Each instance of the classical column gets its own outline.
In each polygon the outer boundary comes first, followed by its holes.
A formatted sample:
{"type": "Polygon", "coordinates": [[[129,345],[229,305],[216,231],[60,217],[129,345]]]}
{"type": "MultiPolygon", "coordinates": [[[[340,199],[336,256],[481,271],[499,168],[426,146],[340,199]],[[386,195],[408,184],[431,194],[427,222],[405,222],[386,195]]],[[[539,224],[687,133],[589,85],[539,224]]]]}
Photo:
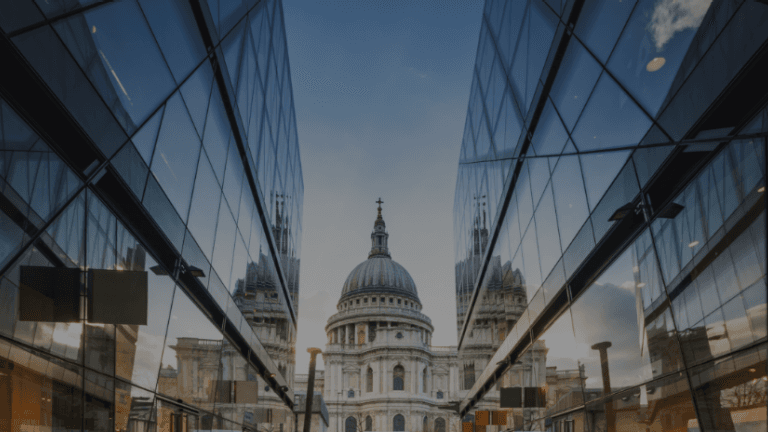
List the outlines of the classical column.
{"type": "Polygon", "coordinates": [[[363,393],[363,388],[367,388],[367,366],[368,365],[364,364],[360,367],[360,377],[358,381],[359,393],[361,396],[363,393]]]}

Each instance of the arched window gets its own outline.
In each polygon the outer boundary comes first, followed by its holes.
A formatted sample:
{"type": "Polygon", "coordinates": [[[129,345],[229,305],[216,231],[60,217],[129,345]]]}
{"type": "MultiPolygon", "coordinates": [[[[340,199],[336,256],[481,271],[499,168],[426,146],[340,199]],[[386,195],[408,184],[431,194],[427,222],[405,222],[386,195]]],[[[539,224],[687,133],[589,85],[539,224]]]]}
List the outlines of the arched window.
{"type": "Polygon", "coordinates": [[[400,390],[400,391],[404,390],[404,378],[405,372],[402,366],[399,365],[394,368],[393,381],[393,390],[400,390]]]}
{"type": "Polygon", "coordinates": [[[475,364],[471,363],[464,366],[464,390],[468,390],[471,389],[475,382],[475,376],[474,365],[475,364]]]}
{"type": "Polygon", "coordinates": [[[346,419],[345,424],[345,432],[357,432],[356,429],[356,423],[354,418],[350,416],[346,419]]]}
{"type": "Polygon", "coordinates": [[[394,416],[393,423],[393,431],[397,432],[401,431],[405,431],[405,420],[403,416],[399,414],[398,414],[394,416]]]}
{"type": "Polygon", "coordinates": [[[372,418],[371,416],[367,416],[365,422],[365,430],[368,431],[372,431],[372,418]]]}
{"type": "Polygon", "coordinates": [[[428,432],[428,418],[425,416],[423,419],[422,432],[428,432]]]}
{"type": "Polygon", "coordinates": [[[423,370],[422,389],[422,393],[427,393],[428,373],[426,366],[423,370]]]}
{"type": "Polygon", "coordinates": [[[367,371],[366,378],[366,392],[373,392],[373,371],[371,367],[369,367],[367,371]]]}
{"type": "Polygon", "coordinates": [[[355,394],[354,390],[352,389],[351,388],[348,392],[348,398],[354,398],[355,394]]]}
{"type": "Polygon", "coordinates": [[[436,395],[437,397],[437,399],[443,399],[444,395],[442,391],[438,391],[436,395]]]}
{"type": "Polygon", "coordinates": [[[436,418],[435,421],[434,431],[432,432],[446,432],[446,423],[444,419],[442,418],[436,418]]]}

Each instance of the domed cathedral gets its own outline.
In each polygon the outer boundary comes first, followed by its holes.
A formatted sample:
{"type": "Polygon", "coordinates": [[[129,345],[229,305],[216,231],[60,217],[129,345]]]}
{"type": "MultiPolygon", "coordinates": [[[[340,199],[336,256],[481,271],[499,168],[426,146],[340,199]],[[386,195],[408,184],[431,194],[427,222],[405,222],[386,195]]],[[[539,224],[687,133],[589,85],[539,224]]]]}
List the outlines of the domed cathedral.
{"type": "Polygon", "coordinates": [[[323,397],[329,409],[329,432],[395,431],[456,432],[460,430],[460,420],[454,412],[438,408],[461,398],[456,347],[431,347],[431,337],[434,329],[429,318],[422,313],[422,305],[414,282],[407,270],[392,259],[388,244],[389,235],[381,212],[382,199],[378,199],[378,213],[371,236],[371,249],[366,260],[354,268],[345,281],[337,307],[338,312],[329,318],[326,328],[328,340],[323,356],[325,365],[323,397]]]}
{"type": "MultiPolygon", "coordinates": [[[[485,292],[479,300],[480,304],[473,317],[474,325],[465,337],[464,346],[458,358],[461,390],[465,392],[471,389],[475,382],[524,311],[527,304],[527,294],[524,280],[520,269],[513,269],[511,261],[502,264],[500,256],[492,256],[490,260],[485,292]]],[[[475,197],[477,203],[475,207],[471,236],[470,250],[465,254],[466,258],[456,263],[457,331],[460,337],[466,314],[470,304],[476,278],[482,264],[488,245],[489,228],[487,220],[485,196],[475,197]]],[[[492,403],[488,407],[478,405],[477,409],[498,409],[499,393],[499,384],[485,395],[483,401],[492,403]]]]}

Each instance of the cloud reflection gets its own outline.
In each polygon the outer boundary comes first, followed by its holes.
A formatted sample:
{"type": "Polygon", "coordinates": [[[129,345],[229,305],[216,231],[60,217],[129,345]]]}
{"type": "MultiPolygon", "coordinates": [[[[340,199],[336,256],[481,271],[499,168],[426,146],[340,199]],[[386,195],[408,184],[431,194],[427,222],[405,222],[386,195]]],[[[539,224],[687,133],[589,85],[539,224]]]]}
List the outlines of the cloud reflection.
{"type": "Polygon", "coordinates": [[[652,18],[649,24],[649,31],[652,33],[657,51],[661,52],[666,43],[671,40],[675,33],[690,28],[698,28],[711,4],[713,0],[660,0],[654,9],[652,18]]]}

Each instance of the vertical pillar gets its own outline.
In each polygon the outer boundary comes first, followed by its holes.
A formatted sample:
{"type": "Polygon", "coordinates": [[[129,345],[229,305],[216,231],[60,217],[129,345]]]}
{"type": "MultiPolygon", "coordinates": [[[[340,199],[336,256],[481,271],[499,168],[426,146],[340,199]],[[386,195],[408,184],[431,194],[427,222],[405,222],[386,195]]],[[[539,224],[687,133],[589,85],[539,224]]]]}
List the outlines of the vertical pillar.
{"type": "Polygon", "coordinates": [[[363,393],[363,388],[367,388],[367,366],[368,365],[364,364],[360,366],[360,377],[358,381],[358,390],[360,395],[364,394],[363,393]]]}
{"type": "Polygon", "coordinates": [[[369,343],[369,335],[370,323],[368,322],[364,322],[365,328],[365,339],[364,343],[367,344],[369,343]]]}

